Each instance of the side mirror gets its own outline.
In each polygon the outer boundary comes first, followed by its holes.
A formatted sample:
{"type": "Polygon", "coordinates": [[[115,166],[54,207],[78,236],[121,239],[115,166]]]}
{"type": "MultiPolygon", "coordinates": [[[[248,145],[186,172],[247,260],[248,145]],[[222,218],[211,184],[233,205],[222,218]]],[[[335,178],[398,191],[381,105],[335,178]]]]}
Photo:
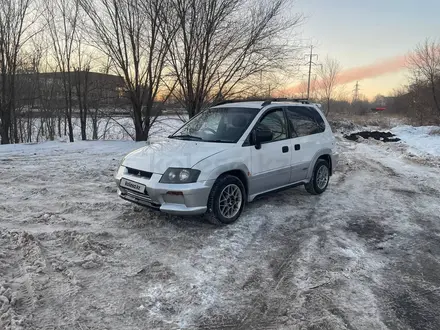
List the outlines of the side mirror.
{"type": "Polygon", "coordinates": [[[258,128],[255,132],[255,148],[257,149],[261,149],[261,144],[265,142],[270,141],[273,139],[273,134],[271,130],[258,128]]]}

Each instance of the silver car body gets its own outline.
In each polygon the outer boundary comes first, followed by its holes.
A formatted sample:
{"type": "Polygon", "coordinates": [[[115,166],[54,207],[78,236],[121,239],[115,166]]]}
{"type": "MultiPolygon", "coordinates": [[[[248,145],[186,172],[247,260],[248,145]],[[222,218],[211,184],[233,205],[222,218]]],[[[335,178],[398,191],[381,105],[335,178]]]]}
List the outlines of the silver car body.
{"type": "Polygon", "coordinates": [[[115,176],[119,196],[127,201],[155,208],[167,213],[185,215],[201,214],[206,212],[210,191],[218,177],[225,173],[237,173],[247,189],[247,201],[251,202],[258,195],[274,190],[290,186],[306,183],[311,179],[316,161],[321,157],[325,157],[331,164],[331,172],[336,168],[338,158],[334,136],[328,123],[317,105],[287,102],[278,102],[262,107],[262,102],[226,103],[218,108],[239,107],[258,112],[237,143],[223,143],[172,139],[168,138],[160,142],[152,143],[127,155],[122,162],[115,176]],[[311,107],[320,114],[325,124],[325,130],[318,134],[286,138],[280,141],[263,144],[259,150],[248,143],[248,137],[256,125],[265,114],[271,111],[282,109],[286,112],[287,107],[303,107],[307,110],[311,107]],[[169,167],[195,169],[201,172],[196,182],[184,184],[160,183],[161,178],[169,167]]]}

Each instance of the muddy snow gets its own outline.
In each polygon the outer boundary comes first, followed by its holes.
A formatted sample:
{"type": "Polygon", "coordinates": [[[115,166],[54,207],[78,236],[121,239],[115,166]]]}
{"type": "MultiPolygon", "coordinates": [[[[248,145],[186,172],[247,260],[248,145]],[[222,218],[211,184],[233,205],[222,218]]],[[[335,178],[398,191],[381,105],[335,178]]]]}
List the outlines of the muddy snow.
{"type": "Polygon", "coordinates": [[[265,196],[248,205],[237,224],[219,228],[205,223],[202,218],[184,218],[169,216],[132,205],[117,198],[112,175],[123,155],[144,144],[120,141],[63,143],[57,142],[32,145],[0,146],[0,329],[281,329],[440,329],[440,173],[437,159],[426,160],[410,154],[405,144],[366,140],[356,143],[339,137],[341,160],[327,192],[320,196],[311,196],[301,187],[265,196]]]}

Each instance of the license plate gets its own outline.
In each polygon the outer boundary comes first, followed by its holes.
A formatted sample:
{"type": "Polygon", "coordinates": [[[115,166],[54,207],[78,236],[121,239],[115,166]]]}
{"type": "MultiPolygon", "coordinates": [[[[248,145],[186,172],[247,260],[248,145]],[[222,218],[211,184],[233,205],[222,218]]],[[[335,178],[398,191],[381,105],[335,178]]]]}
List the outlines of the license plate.
{"type": "Polygon", "coordinates": [[[121,178],[120,186],[124,188],[136,191],[140,193],[145,193],[146,186],[142,184],[129,180],[123,178],[122,180],[121,178]]]}

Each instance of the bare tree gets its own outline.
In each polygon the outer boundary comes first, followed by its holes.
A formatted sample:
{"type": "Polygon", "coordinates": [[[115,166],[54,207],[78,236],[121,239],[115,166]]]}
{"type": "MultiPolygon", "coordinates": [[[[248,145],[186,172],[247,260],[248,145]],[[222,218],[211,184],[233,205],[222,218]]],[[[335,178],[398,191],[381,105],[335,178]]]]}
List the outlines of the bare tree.
{"type": "Polygon", "coordinates": [[[440,42],[434,40],[426,39],[425,41],[417,46],[413,53],[408,56],[408,66],[412,73],[417,83],[421,80],[426,82],[430,88],[435,107],[440,116],[439,90],[440,78],[440,42]]]}
{"type": "Polygon", "coordinates": [[[89,109],[88,97],[90,86],[90,82],[89,78],[90,74],[90,67],[84,67],[84,70],[80,67],[74,69],[75,71],[74,84],[74,88],[76,92],[76,96],[78,104],[80,120],[81,140],[87,140],[87,120],[89,109]]]}
{"type": "Polygon", "coordinates": [[[32,142],[35,120],[33,111],[38,101],[38,87],[39,83],[38,78],[38,68],[40,64],[42,56],[42,48],[30,47],[32,48],[27,47],[27,49],[21,53],[17,69],[17,73],[15,81],[16,90],[15,97],[15,107],[14,111],[15,115],[15,120],[18,124],[17,133],[18,131],[18,142],[32,142]]]}
{"type": "Polygon", "coordinates": [[[167,19],[170,5],[170,0],[80,0],[81,4],[91,21],[95,32],[94,45],[110,58],[119,75],[124,77],[127,93],[132,105],[132,112],[136,135],[135,139],[139,141],[147,139],[150,129],[158,115],[153,108],[154,102],[159,92],[165,64],[165,57],[168,51],[170,41],[173,36],[172,22],[167,19]]]}
{"type": "Polygon", "coordinates": [[[90,53],[85,52],[81,41],[84,37],[79,34],[77,42],[77,64],[74,69],[75,73],[74,80],[74,88],[76,92],[77,102],[79,110],[80,122],[81,136],[82,140],[87,140],[87,121],[89,113],[89,97],[91,86],[90,77],[92,58],[90,53]]]}
{"type": "Polygon", "coordinates": [[[72,117],[73,109],[73,85],[72,78],[74,70],[74,66],[73,59],[76,45],[80,10],[79,0],[46,0],[46,22],[51,37],[53,54],[57,67],[61,74],[64,98],[65,106],[65,118],[68,123],[64,127],[66,135],[66,126],[68,125],[70,142],[74,141],[72,117]]]}
{"type": "Polygon", "coordinates": [[[34,22],[30,17],[32,8],[32,0],[0,0],[0,73],[1,77],[0,86],[0,135],[2,144],[9,144],[12,136],[17,143],[18,141],[18,134],[17,123],[15,119],[15,95],[16,89],[15,82],[18,65],[19,56],[24,44],[27,42],[31,34],[30,28],[34,22]]]}
{"type": "Polygon", "coordinates": [[[254,75],[245,80],[240,84],[240,88],[236,88],[227,95],[228,97],[237,98],[244,98],[248,97],[252,98],[256,98],[276,96],[280,95],[282,87],[285,87],[288,82],[288,78],[280,72],[260,72],[260,74],[254,75]]]}
{"type": "Polygon", "coordinates": [[[61,120],[64,115],[63,106],[59,102],[56,96],[57,92],[56,87],[49,75],[43,74],[53,70],[52,63],[50,55],[51,51],[51,46],[50,36],[42,33],[35,39],[32,40],[35,54],[41,54],[41,58],[35,58],[39,61],[36,64],[35,79],[37,82],[37,87],[38,91],[37,95],[38,99],[40,123],[37,135],[37,142],[39,138],[43,139],[45,138],[53,141],[56,135],[61,136],[61,120]]]}
{"type": "Polygon", "coordinates": [[[262,72],[269,72],[283,67],[286,59],[294,56],[294,50],[284,38],[286,32],[291,30],[301,22],[302,18],[299,14],[292,17],[283,16],[290,0],[277,0],[270,2],[263,0],[208,0],[204,1],[194,0],[175,0],[173,4],[173,14],[179,25],[179,31],[173,41],[169,58],[172,73],[178,84],[175,95],[183,104],[191,117],[198,113],[205,105],[219,96],[228,96],[246,80],[253,76],[257,76],[262,72]]]}
{"type": "MultiPolygon", "coordinates": [[[[307,80],[301,80],[301,81],[298,85],[298,94],[299,94],[301,98],[307,98],[308,90],[308,84],[307,80]]],[[[311,88],[311,92],[312,91],[315,89],[311,88]]]]}
{"type": "Polygon", "coordinates": [[[336,88],[338,83],[338,78],[342,70],[342,67],[338,60],[331,58],[327,56],[322,64],[318,69],[318,75],[317,88],[322,99],[325,101],[326,105],[325,115],[327,116],[330,112],[331,108],[331,102],[335,95],[336,88]]]}
{"type": "Polygon", "coordinates": [[[399,107],[398,111],[403,113],[410,118],[418,125],[425,125],[430,124],[435,125],[440,123],[440,117],[436,108],[432,95],[431,84],[424,79],[414,77],[404,91],[395,96],[395,102],[399,107]]]}

